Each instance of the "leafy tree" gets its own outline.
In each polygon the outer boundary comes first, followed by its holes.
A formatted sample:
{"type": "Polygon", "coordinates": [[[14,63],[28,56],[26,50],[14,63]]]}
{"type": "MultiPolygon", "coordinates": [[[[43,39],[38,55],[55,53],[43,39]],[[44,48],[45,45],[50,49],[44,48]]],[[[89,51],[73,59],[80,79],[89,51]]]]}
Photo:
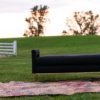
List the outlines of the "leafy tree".
{"type": "Polygon", "coordinates": [[[44,24],[45,24],[47,20],[46,21],[46,16],[48,13],[48,8],[50,8],[46,5],[37,5],[31,8],[31,17],[25,19],[29,24],[29,33],[27,30],[26,33],[23,34],[26,36],[41,36],[39,35],[44,33],[44,24]]]}
{"type": "Polygon", "coordinates": [[[89,11],[85,12],[74,12],[73,19],[73,23],[72,24],[76,25],[77,28],[73,28],[71,24],[67,21],[67,23],[66,23],[69,28],[69,29],[73,31],[73,34],[78,35],[85,35],[89,34],[92,35],[96,34],[98,29],[99,29],[99,24],[98,26],[97,22],[99,18],[99,15],[97,14],[93,14],[93,12],[92,11],[89,11]]]}

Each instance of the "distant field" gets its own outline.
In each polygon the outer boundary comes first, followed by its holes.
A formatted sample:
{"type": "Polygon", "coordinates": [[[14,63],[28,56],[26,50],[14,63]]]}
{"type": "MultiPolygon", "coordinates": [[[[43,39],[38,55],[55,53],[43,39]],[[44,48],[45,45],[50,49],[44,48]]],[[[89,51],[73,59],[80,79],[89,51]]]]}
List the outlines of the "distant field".
{"type": "MultiPolygon", "coordinates": [[[[13,40],[17,40],[18,48],[18,54],[15,58],[15,56],[12,57],[0,58],[0,82],[19,81],[31,82],[33,81],[33,77],[31,67],[31,50],[34,49],[39,49],[41,53],[41,55],[60,54],[74,54],[79,53],[77,54],[95,53],[100,53],[100,37],[98,36],[70,36],[62,37],[59,36],[55,37],[40,37],[22,38],[4,39],[0,39],[0,42],[12,42],[13,40]]],[[[23,97],[9,98],[0,98],[0,100],[6,99],[7,100],[48,100],[81,100],[99,100],[100,98],[100,94],[98,93],[85,93],[83,94],[78,94],[70,96],[65,96],[61,95],[55,96],[51,96],[47,95],[43,96],[23,97]]],[[[39,77],[38,81],[50,81],[67,80],[74,80],[83,79],[94,78],[98,78],[100,77],[100,73],[68,73],[64,74],[52,74],[40,75],[39,73],[39,77]]]]}

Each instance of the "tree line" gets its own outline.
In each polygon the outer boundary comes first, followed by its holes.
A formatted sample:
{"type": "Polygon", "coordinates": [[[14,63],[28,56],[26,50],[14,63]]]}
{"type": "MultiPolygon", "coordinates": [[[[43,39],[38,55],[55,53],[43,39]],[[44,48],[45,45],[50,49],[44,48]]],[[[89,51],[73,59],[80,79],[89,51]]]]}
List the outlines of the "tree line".
{"type": "MultiPolygon", "coordinates": [[[[94,35],[98,34],[98,33],[100,30],[100,22],[99,24],[100,18],[99,14],[96,14],[92,12],[92,10],[89,11],[79,12],[74,12],[72,18],[66,18],[66,25],[68,29],[66,29],[62,30],[62,35],[68,35],[70,33],[73,35],[94,35]]],[[[44,29],[46,24],[45,23],[47,22],[49,10],[48,12],[49,7],[46,5],[37,5],[32,8],[31,9],[31,16],[25,19],[25,20],[29,25],[28,30],[25,31],[24,36],[29,36],[27,37],[36,36],[41,36],[39,35],[44,34],[44,29]]]]}

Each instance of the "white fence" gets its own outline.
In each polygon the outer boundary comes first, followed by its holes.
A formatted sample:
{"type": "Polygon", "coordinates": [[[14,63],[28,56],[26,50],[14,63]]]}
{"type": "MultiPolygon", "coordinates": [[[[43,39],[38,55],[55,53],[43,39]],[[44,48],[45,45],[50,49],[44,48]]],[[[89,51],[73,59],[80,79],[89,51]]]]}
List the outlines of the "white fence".
{"type": "Polygon", "coordinates": [[[5,43],[0,43],[0,55],[15,55],[16,57],[17,53],[17,42],[15,41],[11,43],[7,43],[3,42],[5,43]]]}

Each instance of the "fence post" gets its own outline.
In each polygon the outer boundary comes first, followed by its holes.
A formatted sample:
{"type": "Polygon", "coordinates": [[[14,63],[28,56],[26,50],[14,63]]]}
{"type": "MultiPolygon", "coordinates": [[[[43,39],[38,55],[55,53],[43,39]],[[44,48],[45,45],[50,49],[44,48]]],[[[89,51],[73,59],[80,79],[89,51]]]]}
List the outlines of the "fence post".
{"type": "Polygon", "coordinates": [[[17,53],[17,42],[15,40],[13,43],[13,53],[16,57],[17,53]]]}

